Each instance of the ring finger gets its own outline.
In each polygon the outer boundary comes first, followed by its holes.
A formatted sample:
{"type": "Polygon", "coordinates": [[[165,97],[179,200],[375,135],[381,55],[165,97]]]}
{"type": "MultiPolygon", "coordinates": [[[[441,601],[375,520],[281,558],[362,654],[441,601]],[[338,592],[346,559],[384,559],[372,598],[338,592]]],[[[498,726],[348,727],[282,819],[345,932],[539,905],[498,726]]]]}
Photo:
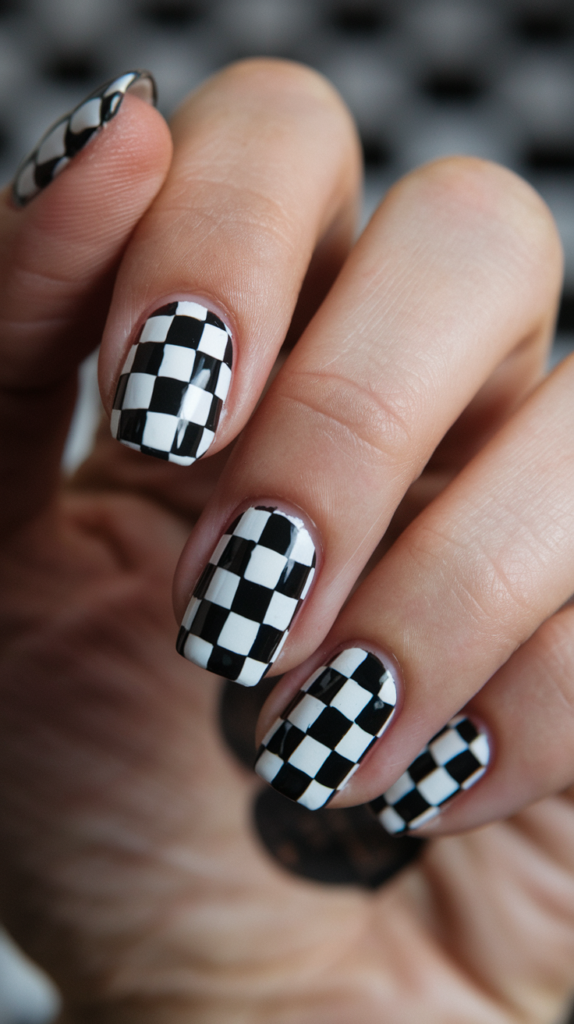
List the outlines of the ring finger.
{"type": "MultiPolygon", "coordinates": [[[[350,600],[319,655],[285,679],[269,700],[262,725],[266,732],[258,763],[260,773],[276,787],[310,805],[311,797],[329,799],[341,789],[365,754],[374,747],[372,755],[352,778],[340,803],[364,802],[385,791],[378,810],[392,832],[426,823],[447,799],[479,780],[489,760],[488,730],[500,755],[477,807],[482,819],[502,807],[507,812],[570,781],[574,767],[565,738],[572,732],[569,687],[560,682],[559,660],[552,654],[546,679],[540,669],[541,655],[558,628],[547,626],[530,640],[530,650],[512,655],[571,594],[574,575],[574,461],[572,397],[574,386],[574,359],[568,359],[544,381],[483,450],[403,534],[350,600]],[[377,713],[383,726],[393,713],[397,663],[401,666],[403,706],[385,740],[375,747],[377,713]],[[440,733],[441,727],[491,679],[465,716],[440,733]],[[358,670],[347,672],[343,663],[349,647],[363,655],[358,670]],[[328,756],[342,775],[329,792],[326,780],[328,756]],[[393,651],[394,660],[374,656],[383,648],[393,651]],[[518,769],[521,759],[531,762],[528,772],[518,769]],[[365,680],[365,651],[372,667],[365,680]],[[320,744],[327,755],[319,765],[320,744]],[[307,786],[295,795],[295,783],[307,786]],[[558,741],[548,748],[549,734],[558,741]],[[314,756],[318,770],[309,770],[314,756]],[[334,722],[333,706],[341,716],[334,722]],[[385,704],[376,712],[372,703],[385,704]],[[494,674],[510,658],[498,677],[494,674]]],[[[570,609],[561,613],[562,633],[572,614],[570,609]]]]}

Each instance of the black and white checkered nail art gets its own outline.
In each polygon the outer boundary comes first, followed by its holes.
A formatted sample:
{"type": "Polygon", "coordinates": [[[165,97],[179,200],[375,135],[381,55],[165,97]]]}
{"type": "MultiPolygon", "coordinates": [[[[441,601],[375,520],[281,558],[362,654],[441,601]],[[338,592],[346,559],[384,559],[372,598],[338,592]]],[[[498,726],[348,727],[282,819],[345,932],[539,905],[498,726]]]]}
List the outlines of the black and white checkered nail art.
{"type": "Polygon", "coordinates": [[[311,676],[265,736],[256,758],[255,771],[273,787],[284,795],[312,810],[320,809],[346,784],[368,752],[390,723],[397,700],[396,684],[390,672],[376,656],[358,647],[353,647],[340,652],[311,676]]]}
{"type": "Polygon", "coordinates": [[[247,686],[257,685],[278,657],[297,611],[308,593],[315,573],[316,555],[314,543],[302,520],[273,507],[256,506],[247,509],[234,520],[221,538],[198,582],[184,616],[177,643],[177,651],[198,666],[247,686]]]}
{"type": "Polygon", "coordinates": [[[174,301],[158,309],[147,319],[135,344],[131,347],[118,382],[111,419],[111,431],[115,438],[133,449],[184,466],[190,465],[205,453],[212,444],[220,415],[231,382],[232,346],[229,329],[215,314],[196,302],[174,301]]]}
{"type": "Polygon", "coordinates": [[[131,71],[108,82],[93,92],[69,113],[62,118],[47,131],[31,154],[21,164],[14,181],[12,191],[14,203],[19,206],[25,205],[52,182],[76,154],[80,152],[99,130],[117,114],[125,94],[129,90],[151,104],[156,103],[156,89],[153,77],[146,71],[131,71]]]}
{"type": "Polygon", "coordinates": [[[484,774],[490,758],[488,736],[467,717],[458,715],[437,733],[403,775],[380,797],[370,803],[370,807],[386,830],[392,834],[419,828],[438,815],[441,807],[459,793],[472,787],[484,774]]]}

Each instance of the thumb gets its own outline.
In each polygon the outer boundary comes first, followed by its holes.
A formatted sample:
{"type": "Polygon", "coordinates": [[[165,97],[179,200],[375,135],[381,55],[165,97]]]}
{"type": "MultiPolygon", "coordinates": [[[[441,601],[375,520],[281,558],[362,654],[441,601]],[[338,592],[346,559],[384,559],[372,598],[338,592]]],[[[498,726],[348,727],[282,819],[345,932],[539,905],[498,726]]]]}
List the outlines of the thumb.
{"type": "Polygon", "coordinates": [[[154,91],[151,75],[135,71],[106,84],[53,127],[18,171],[12,194],[6,189],[0,209],[0,438],[0,471],[5,482],[5,499],[0,514],[4,528],[36,514],[48,502],[59,477],[60,457],[74,403],[77,365],[98,344],[107,312],[115,270],[131,232],[162,186],[171,160],[171,140],[166,123],[150,104],[154,91]]]}

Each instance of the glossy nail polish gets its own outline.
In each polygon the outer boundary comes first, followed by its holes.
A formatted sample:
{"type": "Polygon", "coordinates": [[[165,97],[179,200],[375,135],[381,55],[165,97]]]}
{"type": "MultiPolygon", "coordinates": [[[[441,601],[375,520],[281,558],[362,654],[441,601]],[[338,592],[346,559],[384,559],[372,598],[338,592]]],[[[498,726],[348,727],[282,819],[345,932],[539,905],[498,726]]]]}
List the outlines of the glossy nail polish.
{"type": "Polygon", "coordinates": [[[359,647],[351,647],[342,651],[311,675],[282,714],[273,724],[264,738],[255,762],[255,771],[280,793],[312,810],[320,809],[347,783],[367,753],[389,725],[394,712],[397,698],[397,689],[393,675],[377,656],[359,647]]]}
{"type": "Polygon", "coordinates": [[[275,507],[254,506],[241,513],[231,524],[221,538],[198,582],[184,616],[177,643],[178,652],[198,666],[247,686],[257,685],[278,657],[295,616],[310,589],[316,566],[315,546],[310,534],[302,520],[275,507]]]}
{"type": "Polygon", "coordinates": [[[370,807],[376,815],[379,821],[391,835],[421,827],[439,814],[442,806],[462,791],[471,788],[483,775],[489,762],[490,754],[488,736],[470,719],[459,714],[437,733],[403,775],[380,797],[370,803],[370,807]]]}
{"type": "Polygon", "coordinates": [[[230,387],[232,360],[232,344],[229,330],[220,318],[201,304],[190,301],[175,301],[158,308],[146,321],[124,364],[115,395],[111,420],[112,435],[124,444],[138,451],[184,466],[189,466],[204,454],[213,442],[222,407],[230,387]]]}
{"type": "Polygon", "coordinates": [[[131,71],[108,82],[93,92],[69,113],[62,118],[47,131],[31,154],[21,164],[14,181],[12,190],[13,200],[17,206],[24,206],[41,191],[48,186],[70,161],[119,111],[125,93],[129,91],[153,105],[156,101],[156,89],[153,77],[146,71],[131,71]]]}

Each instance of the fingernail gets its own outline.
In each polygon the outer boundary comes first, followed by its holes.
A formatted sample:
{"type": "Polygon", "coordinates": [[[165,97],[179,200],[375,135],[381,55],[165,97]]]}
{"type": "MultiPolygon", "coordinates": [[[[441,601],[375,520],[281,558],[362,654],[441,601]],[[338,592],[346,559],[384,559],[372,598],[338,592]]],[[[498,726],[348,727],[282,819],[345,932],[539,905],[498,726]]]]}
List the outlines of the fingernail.
{"type": "Polygon", "coordinates": [[[415,830],[427,823],[438,815],[442,806],[462,791],[471,788],[484,774],[490,758],[490,749],[487,734],[468,718],[459,714],[437,733],[407,770],[382,796],[371,802],[369,806],[385,829],[391,834],[415,830]]]}
{"type": "Polygon", "coordinates": [[[157,309],[146,321],[124,364],[115,395],[111,420],[111,431],[115,438],[133,449],[180,465],[189,466],[205,453],[213,442],[222,407],[228,392],[231,378],[232,348],[230,332],[222,320],[204,306],[192,301],[174,301],[157,309]]]}
{"type": "Polygon", "coordinates": [[[316,555],[314,543],[303,521],[274,507],[256,506],[247,509],[234,520],[221,538],[198,582],[184,616],[177,643],[178,652],[198,666],[247,686],[257,685],[275,661],[283,646],[294,618],[310,588],[315,571],[316,555]]]}
{"type": "Polygon", "coordinates": [[[392,674],[377,656],[359,647],[352,647],[342,651],[311,675],[265,736],[256,758],[255,771],[282,794],[312,810],[321,808],[344,787],[365,756],[390,723],[397,701],[397,688],[392,674]]]}
{"type": "Polygon", "coordinates": [[[156,86],[152,75],[146,71],[131,71],[106,83],[93,92],[71,111],[57,122],[47,131],[31,154],[23,161],[18,170],[12,188],[13,200],[17,206],[24,206],[41,191],[48,186],[70,161],[117,113],[128,90],[151,104],[156,103],[156,86]]]}

